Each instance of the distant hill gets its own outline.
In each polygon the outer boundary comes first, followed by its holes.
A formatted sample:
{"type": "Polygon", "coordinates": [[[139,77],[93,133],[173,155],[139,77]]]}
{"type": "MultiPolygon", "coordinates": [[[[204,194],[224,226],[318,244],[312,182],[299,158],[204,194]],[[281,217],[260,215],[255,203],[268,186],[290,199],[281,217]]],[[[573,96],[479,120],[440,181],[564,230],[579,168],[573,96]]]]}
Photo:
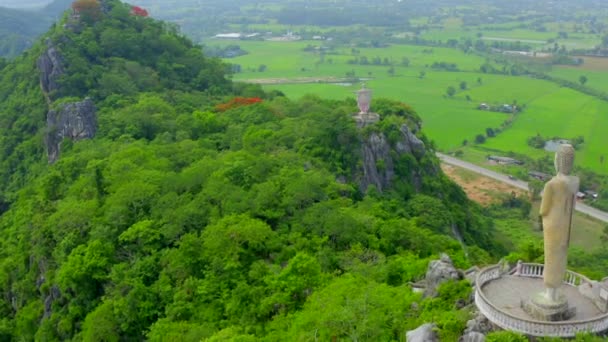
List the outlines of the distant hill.
{"type": "MultiPolygon", "coordinates": [[[[40,9],[17,9],[5,7],[0,7],[0,57],[15,57],[31,46],[33,41],[41,34],[47,30],[50,26],[70,5],[73,0],[56,0],[40,9]]],[[[26,4],[45,4],[39,1],[24,1],[22,7],[30,7],[26,4]]],[[[14,4],[10,2],[5,6],[10,6],[14,4]]]]}

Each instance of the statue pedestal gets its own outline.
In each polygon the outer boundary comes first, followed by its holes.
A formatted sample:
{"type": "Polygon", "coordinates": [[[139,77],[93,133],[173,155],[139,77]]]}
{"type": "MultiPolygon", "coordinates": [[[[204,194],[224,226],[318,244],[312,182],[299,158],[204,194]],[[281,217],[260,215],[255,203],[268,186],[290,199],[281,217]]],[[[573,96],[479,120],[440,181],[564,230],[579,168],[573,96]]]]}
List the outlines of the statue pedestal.
{"type": "Polygon", "coordinates": [[[565,321],[575,316],[576,312],[576,307],[569,307],[567,299],[563,294],[559,295],[557,300],[551,300],[545,297],[544,293],[540,293],[525,301],[521,301],[521,305],[522,309],[533,318],[538,320],[555,322],[560,321],[565,321]]]}
{"type": "Polygon", "coordinates": [[[362,128],[368,125],[373,124],[379,121],[380,117],[379,114],[375,113],[367,112],[369,113],[365,113],[359,112],[361,113],[354,114],[353,117],[357,123],[358,127],[362,128]]]}

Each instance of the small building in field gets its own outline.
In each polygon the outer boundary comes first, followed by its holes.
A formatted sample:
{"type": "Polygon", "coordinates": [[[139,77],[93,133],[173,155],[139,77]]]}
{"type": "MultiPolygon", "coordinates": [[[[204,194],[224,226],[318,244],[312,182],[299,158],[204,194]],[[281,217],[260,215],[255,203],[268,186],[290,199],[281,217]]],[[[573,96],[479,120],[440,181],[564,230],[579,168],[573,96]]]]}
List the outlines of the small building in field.
{"type": "Polygon", "coordinates": [[[219,39],[240,39],[244,36],[240,33],[222,33],[214,35],[214,38],[219,39]]]}
{"type": "Polygon", "coordinates": [[[524,164],[524,162],[513,158],[508,157],[496,156],[492,156],[492,155],[487,157],[488,161],[493,161],[499,164],[504,165],[520,165],[524,164]]]}

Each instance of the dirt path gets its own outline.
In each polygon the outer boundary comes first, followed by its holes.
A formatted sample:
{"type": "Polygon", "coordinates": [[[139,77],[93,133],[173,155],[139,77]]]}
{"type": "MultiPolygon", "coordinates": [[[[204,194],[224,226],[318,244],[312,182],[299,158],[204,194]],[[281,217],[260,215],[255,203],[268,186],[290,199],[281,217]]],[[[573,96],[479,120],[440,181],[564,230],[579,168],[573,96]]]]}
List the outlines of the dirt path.
{"type": "Polygon", "coordinates": [[[503,196],[514,192],[518,195],[526,195],[526,192],[522,190],[483,176],[478,175],[451,165],[443,164],[441,166],[445,174],[462,187],[465,192],[470,199],[483,205],[487,205],[498,201],[503,196]]]}

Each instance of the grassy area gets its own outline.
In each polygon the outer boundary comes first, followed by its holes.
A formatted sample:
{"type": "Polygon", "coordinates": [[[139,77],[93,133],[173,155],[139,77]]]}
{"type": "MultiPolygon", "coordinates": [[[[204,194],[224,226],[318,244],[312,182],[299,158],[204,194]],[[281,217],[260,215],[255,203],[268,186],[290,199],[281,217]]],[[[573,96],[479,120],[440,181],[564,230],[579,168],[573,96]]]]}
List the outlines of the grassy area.
{"type": "Polygon", "coordinates": [[[567,88],[561,88],[549,95],[541,97],[531,103],[526,111],[520,115],[511,128],[494,138],[488,140],[486,144],[487,147],[505,151],[512,151],[532,156],[539,156],[549,153],[542,150],[535,149],[527,145],[526,141],[530,137],[540,134],[546,137],[555,137],[570,138],[582,135],[585,139],[585,144],[577,153],[577,163],[598,172],[607,173],[606,164],[600,163],[600,156],[605,154],[606,140],[604,131],[608,126],[608,103],[579,93],[567,88]]]}
{"type": "Polygon", "coordinates": [[[482,145],[472,145],[458,149],[462,152],[459,158],[466,161],[503,174],[512,175],[518,178],[523,178],[524,175],[527,175],[527,170],[525,167],[516,165],[501,165],[493,163],[489,163],[487,160],[487,155],[494,155],[501,152],[488,149],[482,145]]]}
{"type": "MultiPolygon", "coordinates": [[[[531,240],[536,241],[542,240],[542,232],[540,228],[538,215],[540,203],[534,202],[528,218],[512,217],[500,218],[495,220],[496,227],[500,241],[513,249],[519,244],[527,242],[531,240]]],[[[571,241],[571,245],[585,250],[592,250],[601,247],[602,243],[601,238],[605,224],[589,217],[583,214],[576,212],[573,218],[571,241]]],[[[458,183],[464,186],[468,183],[483,182],[486,184],[486,188],[478,188],[486,195],[494,196],[497,201],[510,194],[504,192],[491,191],[492,186],[491,183],[498,183],[495,187],[499,187],[499,182],[487,178],[470,171],[459,168],[455,168],[454,174],[458,177],[458,183]]]]}
{"type": "Polygon", "coordinates": [[[550,74],[552,76],[578,83],[581,76],[585,76],[587,79],[585,86],[603,91],[608,93],[608,58],[604,59],[607,64],[604,67],[597,64],[586,63],[577,67],[554,67],[550,74]]]}
{"type": "MultiPolygon", "coordinates": [[[[525,242],[530,239],[535,239],[542,240],[543,235],[540,229],[538,214],[540,203],[536,201],[533,206],[528,220],[497,220],[497,229],[514,244],[525,242]]],[[[602,243],[601,238],[604,226],[602,222],[592,219],[580,213],[576,213],[573,218],[571,238],[571,246],[580,248],[584,250],[592,250],[601,247],[602,243]]]]}
{"type": "Polygon", "coordinates": [[[447,62],[456,64],[460,70],[475,71],[485,62],[485,58],[472,54],[468,54],[458,50],[446,48],[409,45],[392,45],[386,48],[358,48],[355,54],[351,48],[338,48],[325,54],[321,63],[321,55],[317,52],[308,52],[303,49],[310,45],[317,46],[323,44],[318,41],[289,41],[285,42],[267,41],[251,41],[213,40],[207,43],[209,46],[237,44],[250,54],[234,58],[228,59],[227,62],[241,65],[243,72],[235,75],[235,79],[244,79],[278,77],[333,76],[343,76],[347,73],[354,70],[356,74],[361,77],[369,75],[386,74],[390,66],[384,65],[367,65],[349,64],[348,61],[364,55],[371,63],[371,59],[378,57],[382,59],[386,58],[398,68],[405,56],[409,61],[410,70],[416,71],[416,77],[421,68],[426,68],[436,62],[447,62]],[[262,73],[258,72],[258,67],[263,64],[267,66],[266,71],[262,73]]]}

